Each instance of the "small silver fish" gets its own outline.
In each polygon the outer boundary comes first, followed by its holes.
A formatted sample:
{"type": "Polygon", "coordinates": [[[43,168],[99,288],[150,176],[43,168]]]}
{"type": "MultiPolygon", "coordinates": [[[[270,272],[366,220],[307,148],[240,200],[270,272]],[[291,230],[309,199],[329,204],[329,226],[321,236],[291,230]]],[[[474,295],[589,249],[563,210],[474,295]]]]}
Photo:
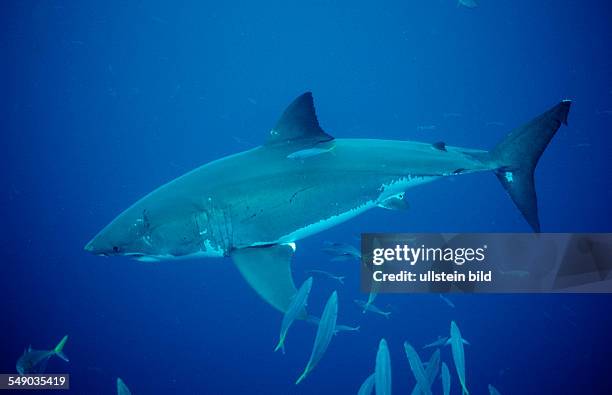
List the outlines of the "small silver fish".
{"type": "Polygon", "coordinates": [[[335,328],[335,333],[337,334],[338,332],[345,331],[353,332],[358,331],[360,330],[360,326],[351,326],[339,324],[337,324],[335,328]]]}
{"type": "Polygon", "coordinates": [[[301,286],[293,298],[283,318],[281,325],[281,329],[278,343],[274,351],[277,352],[280,348],[284,354],[284,342],[288,331],[293,322],[302,314],[303,314],[312,285],[313,281],[312,277],[309,277],[301,286]]]}
{"type": "Polygon", "coordinates": [[[331,242],[325,242],[325,247],[321,250],[329,255],[333,256],[332,260],[347,260],[351,259],[360,260],[361,258],[361,252],[357,248],[350,244],[345,243],[331,242]]]}
{"type": "Polygon", "coordinates": [[[117,377],[117,382],[116,380],[117,388],[117,395],[131,395],[131,393],[129,389],[126,385],[121,378],[117,377]]]}
{"type": "MultiPolygon", "coordinates": [[[[339,332],[346,331],[358,331],[360,330],[360,326],[351,326],[340,324],[336,324],[335,331],[334,329],[334,334],[338,334],[339,332]]],[[[320,320],[317,316],[309,315],[306,320],[308,322],[315,325],[319,325],[320,320]]]]}
{"type": "Polygon", "coordinates": [[[478,4],[475,0],[458,0],[458,5],[460,5],[467,8],[475,8],[479,5],[478,4]]]}
{"type": "Polygon", "coordinates": [[[41,373],[45,372],[48,360],[53,356],[56,356],[69,363],[68,357],[63,352],[63,348],[69,336],[65,335],[53,350],[35,350],[30,346],[26,349],[21,357],[17,360],[16,369],[19,374],[41,373]]]}
{"type": "Polygon", "coordinates": [[[322,276],[338,281],[340,284],[344,284],[344,276],[337,276],[331,273],[325,271],[319,270],[309,270],[305,272],[307,273],[322,276]]]}
{"type": "Polygon", "coordinates": [[[448,339],[448,337],[438,336],[438,338],[432,342],[424,346],[423,349],[428,348],[439,347],[443,346],[447,343],[448,339]]]}
{"type": "Polygon", "coordinates": [[[295,151],[287,156],[288,159],[296,160],[305,159],[315,156],[321,155],[332,151],[336,146],[332,146],[328,148],[312,148],[295,151]]]}
{"type": "MultiPolygon", "coordinates": [[[[425,367],[425,373],[426,377],[429,382],[429,387],[431,388],[437,376],[440,369],[440,351],[438,348],[432,355],[427,363],[425,367]]],[[[421,393],[418,383],[414,387],[411,395],[420,395],[421,393]]]]}
{"type": "Polygon", "coordinates": [[[404,342],[404,349],[412,371],[415,378],[418,386],[422,394],[428,395],[432,395],[430,384],[425,372],[422,362],[415,349],[408,342],[404,342]]]}
{"type": "Polygon", "coordinates": [[[391,363],[389,351],[386,340],[383,337],[380,341],[376,357],[375,372],[375,383],[376,395],[391,395],[392,385],[391,363]]]}
{"type": "Polygon", "coordinates": [[[375,373],[374,373],[369,376],[364,381],[360,387],[357,395],[371,395],[374,389],[375,381],[375,373]]]}
{"type": "Polygon", "coordinates": [[[443,391],[443,395],[449,395],[450,391],[451,379],[449,370],[446,364],[447,363],[442,362],[441,375],[442,387],[443,391]]]}
{"type": "Polygon", "coordinates": [[[446,297],[442,294],[440,294],[440,299],[446,303],[449,307],[454,308],[455,308],[455,304],[448,298],[446,297]]]}
{"type": "Polygon", "coordinates": [[[385,312],[380,309],[372,303],[368,303],[357,299],[353,301],[357,304],[357,305],[363,309],[363,314],[367,311],[373,312],[382,315],[386,318],[389,319],[391,314],[391,312],[385,312]]]}
{"type": "Polygon", "coordinates": [[[374,301],[376,298],[378,293],[379,285],[378,283],[373,283],[371,286],[371,290],[368,295],[368,299],[366,303],[366,304],[371,305],[374,301]]]}
{"type": "Polygon", "coordinates": [[[318,327],[313,347],[310,358],[303,372],[296,382],[296,385],[305,379],[307,375],[311,372],[321,359],[328,347],[335,332],[338,309],[338,300],[337,293],[335,290],[329,298],[326,304],[320,321],[318,327]]]}
{"type": "Polygon", "coordinates": [[[465,371],[465,357],[463,345],[464,341],[462,337],[459,329],[456,323],[452,320],[450,330],[450,337],[448,341],[451,346],[453,359],[462,389],[465,394],[469,394],[466,386],[465,371]]]}

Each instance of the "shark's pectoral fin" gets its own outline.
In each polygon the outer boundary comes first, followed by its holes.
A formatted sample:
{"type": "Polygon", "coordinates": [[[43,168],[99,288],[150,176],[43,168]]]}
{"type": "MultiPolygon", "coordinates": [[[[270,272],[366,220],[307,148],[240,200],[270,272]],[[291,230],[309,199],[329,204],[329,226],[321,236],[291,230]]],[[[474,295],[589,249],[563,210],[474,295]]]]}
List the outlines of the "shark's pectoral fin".
{"type": "Polygon", "coordinates": [[[293,281],[290,265],[294,250],[290,245],[274,245],[262,247],[253,247],[235,250],[231,255],[234,262],[242,275],[253,289],[268,303],[283,313],[287,311],[293,297],[297,291],[293,281]]]}
{"type": "Polygon", "coordinates": [[[408,210],[409,206],[406,200],[403,191],[402,193],[388,197],[379,203],[378,206],[389,210],[408,210]]]}

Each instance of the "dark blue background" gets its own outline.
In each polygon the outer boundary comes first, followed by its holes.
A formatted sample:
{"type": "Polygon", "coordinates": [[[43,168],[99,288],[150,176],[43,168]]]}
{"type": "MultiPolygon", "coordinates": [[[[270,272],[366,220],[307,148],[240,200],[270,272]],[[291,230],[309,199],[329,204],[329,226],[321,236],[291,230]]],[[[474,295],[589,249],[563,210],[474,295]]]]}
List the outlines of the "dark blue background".
{"type": "MultiPolygon", "coordinates": [[[[272,353],[282,317],[255,297],[228,259],[142,264],[127,259],[90,257],[81,248],[99,229],[140,196],[202,163],[260,144],[286,104],[303,91],[313,90],[322,127],[334,136],[424,140],[489,149],[509,131],[566,97],[574,100],[568,126],[562,128],[542,158],[536,175],[542,227],[547,232],[611,231],[610,129],[612,122],[612,12],[608,1],[486,1],[477,9],[458,8],[454,1],[318,1],[310,2],[91,2],[27,1],[2,4],[0,15],[0,119],[2,150],[0,321],[0,372],[11,372],[25,345],[49,349],[65,334],[71,335],[65,350],[72,362],[50,361],[49,371],[70,372],[74,394],[113,394],[116,376],[122,376],[135,394],[314,393],[354,393],[372,368],[379,338],[390,341],[395,393],[406,393],[414,382],[401,346],[406,339],[419,347],[446,332],[453,318],[472,345],[467,348],[467,383],[473,394],[484,393],[489,382],[503,393],[605,393],[609,385],[610,331],[609,296],[453,296],[457,309],[451,310],[434,295],[380,295],[376,304],[393,310],[392,320],[361,313],[351,300],[359,296],[357,263],[332,263],[319,251],[324,240],[355,242],[354,235],[368,231],[530,231],[492,174],[468,175],[412,189],[407,194],[412,210],[402,213],[377,210],[299,243],[294,266],[295,282],[302,283],[305,269],[317,268],[347,275],[346,284],[339,288],[341,323],[361,323],[362,332],[337,335],[315,372],[297,387],[293,384],[308,360],[315,328],[298,322],[288,335],[286,355],[272,353]],[[421,125],[437,125],[434,131],[419,131],[421,125]]],[[[316,278],[309,306],[317,315],[336,283],[316,278]]],[[[448,348],[442,353],[453,374],[454,394],[459,388],[448,348]]]]}

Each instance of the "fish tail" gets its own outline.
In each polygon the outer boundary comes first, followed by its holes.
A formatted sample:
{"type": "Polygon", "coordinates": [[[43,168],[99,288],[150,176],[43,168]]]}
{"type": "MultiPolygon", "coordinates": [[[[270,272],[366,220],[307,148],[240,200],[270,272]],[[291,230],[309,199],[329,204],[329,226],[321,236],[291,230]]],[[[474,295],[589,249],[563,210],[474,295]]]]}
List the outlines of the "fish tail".
{"type": "Polygon", "coordinates": [[[285,354],[284,341],[284,337],[282,337],[279,341],[277,345],[274,350],[274,352],[277,352],[280,348],[282,352],[284,354],[285,354]]]}
{"type": "Polygon", "coordinates": [[[558,104],[524,125],[513,130],[490,152],[490,158],[495,166],[494,170],[498,178],[525,219],[535,232],[540,232],[540,227],[534,179],[534,171],[538,161],[548,144],[562,124],[567,124],[567,119],[571,104],[570,100],[563,100],[558,104]]]}
{"type": "Polygon", "coordinates": [[[298,379],[296,380],[295,385],[297,385],[306,378],[307,374],[309,373],[309,369],[308,366],[307,366],[304,371],[298,379]]]}
{"type": "Polygon", "coordinates": [[[344,284],[344,278],[346,277],[342,276],[338,276],[340,277],[337,277],[337,280],[341,283],[339,284],[344,284]]]}
{"type": "Polygon", "coordinates": [[[65,335],[54,349],[54,353],[60,358],[67,362],[69,362],[69,360],[67,356],[63,353],[63,348],[68,338],[68,335],[65,335]]]}

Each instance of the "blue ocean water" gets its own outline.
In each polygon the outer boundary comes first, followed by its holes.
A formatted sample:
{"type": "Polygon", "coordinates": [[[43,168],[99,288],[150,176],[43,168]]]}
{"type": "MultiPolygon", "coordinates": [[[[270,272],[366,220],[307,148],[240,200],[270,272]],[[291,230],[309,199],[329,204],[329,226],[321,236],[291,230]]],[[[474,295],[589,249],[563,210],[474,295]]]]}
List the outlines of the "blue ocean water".
{"type": "MultiPolygon", "coordinates": [[[[87,241],[131,203],[158,186],[205,162],[259,145],[286,105],[301,92],[313,91],[321,126],[333,136],[418,140],[489,149],[508,132],[566,97],[574,100],[567,127],[561,127],[535,172],[542,227],[546,232],[610,232],[612,190],[609,160],[612,122],[612,8],[607,0],[484,2],[476,9],[459,8],[453,0],[387,2],[318,0],[309,2],[114,2],[26,1],[2,4],[0,44],[2,174],[1,213],[2,273],[0,277],[0,372],[12,373],[24,347],[51,348],[66,334],[70,335],[65,351],[72,361],[50,360],[48,372],[70,372],[72,394],[114,394],[116,376],[122,377],[134,394],[283,394],[354,393],[373,370],[378,341],[386,337],[391,351],[394,393],[406,393],[415,384],[401,345],[406,339],[419,347],[445,333],[454,319],[472,345],[466,349],[467,381],[472,394],[483,394],[490,382],[504,394],[611,393],[609,295],[452,295],[457,308],[451,309],[435,295],[379,295],[376,304],[392,311],[392,319],[361,313],[352,301],[361,297],[357,262],[332,263],[320,250],[326,240],[354,243],[361,232],[529,232],[527,225],[492,174],[467,175],[408,190],[409,212],[376,210],[299,243],[293,266],[296,283],[302,283],[309,269],[324,269],[347,277],[342,286],[332,280],[316,279],[308,306],[317,315],[333,289],[339,292],[339,321],[362,326],[360,332],[336,335],[322,361],[301,385],[293,385],[308,360],[315,333],[313,326],[296,322],[286,341],[287,354],[273,353],[282,317],[261,301],[244,282],[228,258],[147,264],[120,258],[93,257],[82,250],[87,241]]],[[[441,355],[451,369],[454,393],[460,393],[449,349],[441,355]]]]}

